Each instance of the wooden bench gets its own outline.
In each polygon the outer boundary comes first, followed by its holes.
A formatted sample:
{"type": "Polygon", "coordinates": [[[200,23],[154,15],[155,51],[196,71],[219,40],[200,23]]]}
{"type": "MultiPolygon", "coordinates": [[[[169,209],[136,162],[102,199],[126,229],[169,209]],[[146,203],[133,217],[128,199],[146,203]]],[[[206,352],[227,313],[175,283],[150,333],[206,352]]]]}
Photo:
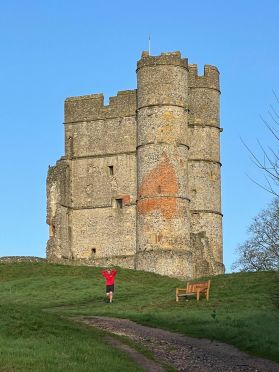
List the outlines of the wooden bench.
{"type": "Polygon", "coordinates": [[[195,295],[197,300],[199,300],[201,294],[205,294],[205,296],[207,300],[209,299],[210,281],[209,279],[208,281],[200,282],[188,282],[186,288],[176,288],[176,302],[178,302],[180,297],[189,297],[195,295]]]}

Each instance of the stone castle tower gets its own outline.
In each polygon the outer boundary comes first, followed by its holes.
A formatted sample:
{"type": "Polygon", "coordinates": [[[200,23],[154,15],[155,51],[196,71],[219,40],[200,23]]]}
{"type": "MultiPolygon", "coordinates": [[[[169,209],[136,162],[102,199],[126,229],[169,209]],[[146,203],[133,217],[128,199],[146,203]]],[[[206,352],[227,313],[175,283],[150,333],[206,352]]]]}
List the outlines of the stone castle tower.
{"type": "Polygon", "coordinates": [[[114,265],[183,278],[223,273],[221,194],[220,172],[219,73],[217,67],[206,65],[203,76],[198,76],[196,65],[192,65],[177,52],[163,53],[159,56],[151,56],[145,51],[137,66],[137,90],[121,91],[105,107],[102,93],[65,99],[65,154],[54,167],[49,168],[47,183],[47,222],[51,228],[47,248],[47,257],[50,261],[105,266],[114,265]]]}

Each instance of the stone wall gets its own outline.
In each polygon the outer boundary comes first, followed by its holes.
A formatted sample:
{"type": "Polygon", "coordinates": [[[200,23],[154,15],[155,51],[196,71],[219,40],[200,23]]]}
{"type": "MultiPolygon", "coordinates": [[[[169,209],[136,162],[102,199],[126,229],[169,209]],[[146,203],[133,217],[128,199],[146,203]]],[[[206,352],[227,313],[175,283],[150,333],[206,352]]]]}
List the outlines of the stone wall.
{"type": "Polygon", "coordinates": [[[31,262],[44,262],[47,260],[44,258],[33,256],[3,256],[1,257],[0,258],[0,264],[18,263],[31,262]]]}
{"type": "Polygon", "coordinates": [[[187,117],[188,95],[188,64],[186,59],[181,59],[180,52],[153,57],[143,54],[138,64],[137,75],[138,81],[137,98],[137,146],[138,183],[137,224],[137,248],[136,269],[157,272],[161,274],[177,276],[179,272],[185,276],[190,276],[191,260],[183,259],[185,251],[189,252],[190,240],[188,181],[187,167],[188,153],[187,117]],[[184,262],[188,262],[187,267],[184,262]]]}
{"type": "Polygon", "coordinates": [[[124,255],[134,255],[136,250],[136,211],[135,205],[127,205],[121,209],[116,206],[104,208],[80,209],[73,211],[72,222],[72,245],[74,248],[74,258],[92,258],[96,259],[113,256],[124,255]]]}
{"type": "Polygon", "coordinates": [[[62,191],[61,188],[66,184],[65,179],[66,170],[59,164],[49,170],[48,183],[48,222],[53,234],[48,241],[47,254],[48,258],[57,262],[66,259],[92,261],[106,259],[113,256],[134,256],[136,249],[136,212],[136,123],[135,119],[136,111],[136,91],[122,91],[115,97],[111,97],[109,105],[105,106],[102,94],[68,98],[65,102],[65,151],[69,177],[68,190],[62,191]],[[67,201],[61,201],[61,194],[69,196],[67,201]],[[67,253],[64,248],[64,243],[69,248],[67,253]]]}
{"type": "Polygon", "coordinates": [[[197,75],[197,65],[189,65],[187,59],[181,57],[180,52],[164,53],[155,57],[144,52],[137,66],[137,90],[121,91],[105,105],[103,94],[67,98],[65,102],[65,155],[54,167],[50,167],[47,182],[48,203],[47,208],[47,222],[50,227],[50,235],[47,247],[47,258],[53,262],[72,264],[109,266],[113,265],[144,270],[181,278],[221,273],[224,269],[222,263],[222,228],[220,172],[219,73],[215,66],[206,65],[202,76],[197,75]]]}
{"type": "Polygon", "coordinates": [[[214,260],[221,263],[223,254],[221,201],[220,152],[220,140],[219,97],[220,93],[219,78],[219,71],[215,66],[205,65],[203,76],[198,76],[196,65],[189,65],[189,143],[190,143],[188,172],[189,172],[189,189],[191,201],[190,209],[191,215],[191,232],[196,233],[205,232],[210,249],[213,254],[214,260]]]}
{"type": "Polygon", "coordinates": [[[49,239],[47,245],[47,258],[51,260],[54,257],[63,257],[70,258],[72,255],[71,251],[70,228],[69,219],[70,221],[71,189],[71,163],[65,159],[61,159],[56,164],[56,166],[49,168],[47,182],[47,223],[49,226],[49,239]]]}

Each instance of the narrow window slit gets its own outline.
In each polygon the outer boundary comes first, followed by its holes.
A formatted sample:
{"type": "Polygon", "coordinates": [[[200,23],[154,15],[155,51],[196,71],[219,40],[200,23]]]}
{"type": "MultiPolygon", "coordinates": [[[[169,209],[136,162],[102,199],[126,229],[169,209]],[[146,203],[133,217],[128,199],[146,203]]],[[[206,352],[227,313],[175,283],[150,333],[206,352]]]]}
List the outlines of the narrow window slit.
{"type": "Polygon", "coordinates": [[[116,205],[117,209],[122,209],[123,207],[123,199],[116,199],[116,205]]]}
{"type": "Polygon", "coordinates": [[[114,175],[114,167],[112,166],[108,166],[109,170],[109,175],[112,176],[114,175]]]}
{"type": "Polygon", "coordinates": [[[55,225],[51,224],[49,227],[49,233],[50,237],[53,237],[55,234],[55,225]]]}

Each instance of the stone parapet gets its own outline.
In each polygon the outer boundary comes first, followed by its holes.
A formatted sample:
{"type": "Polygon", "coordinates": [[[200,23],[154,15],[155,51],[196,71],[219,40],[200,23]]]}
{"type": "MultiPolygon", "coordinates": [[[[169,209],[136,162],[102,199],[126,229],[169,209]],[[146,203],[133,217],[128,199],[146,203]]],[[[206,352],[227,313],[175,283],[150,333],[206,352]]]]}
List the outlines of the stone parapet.
{"type": "Polygon", "coordinates": [[[144,51],[146,52],[143,52],[141,58],[137,63],[137,73],[140,68],[148,66],[148,67],[152,66],[165,65],[179,66],[184,68],[187,69],[188,67],[188,62],[187,58],[181,58],[181,54],[179,51],[166,53],[161,53],[161,55],[159,56],[150,56],[148,52],[144,51]]]}
{"type": "Polygon", "coordinates": [[[65,124],[86,121],[100,120],[110,118],[114,118],[128,116],[135,116],[136,104],[136,90],[126,90],[124,91],[119,91],[115,97],[110,97],[108,105],[104,105],[104,98],[103,94],[97,94],[75,97],[70,97],[65,100],[65,124]]]}
{"type": "Polygon", "coordinates": [[[191,64],[188,66],[189,70],[189,88],[205,88],[214,89],[220,91],[219,76],[219,71],[217,67],[210,65],[205,65],[204,68],[204,75],[198,75],[198,71],[197,66],[196,64],[191,64]]]}

